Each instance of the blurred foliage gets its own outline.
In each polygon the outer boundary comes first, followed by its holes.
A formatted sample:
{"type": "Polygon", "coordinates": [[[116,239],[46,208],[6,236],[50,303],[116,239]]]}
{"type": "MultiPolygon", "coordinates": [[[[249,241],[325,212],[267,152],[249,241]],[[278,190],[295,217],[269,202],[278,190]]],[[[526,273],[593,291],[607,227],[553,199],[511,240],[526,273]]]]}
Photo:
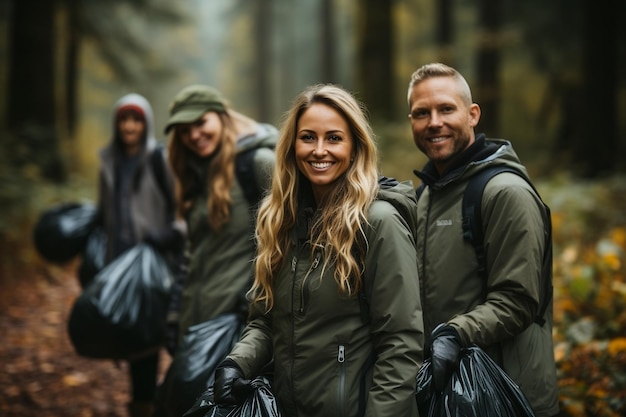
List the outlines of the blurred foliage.
{"type": "Polygon", "coordinates": [[[561,415],[574,417],[591,416],[616,417],[626,415],[626,216],[623,209],[626,202],[626,177],[621,176],[595,182],[577,180],[564,175],[541,183],[540,188],[546,201],[552,210],[554,233],[554,336],[562,410],[561,415]]]}
{"type": "Polygon", "coordinates": [[[31,268],[44,268],[48,267],[36,254],[32,245],[32,231],[34,223],[41,212],[53,205],[61,202],[76,201],[94,201],[96,193],[95,182],[86,181],[84,176],[75,172],[70,174],[66,183],[62,184],[55,183],[48,180],[37,164],[33,162],[24,164],[15,163],[20,154],[20,143],[12,141],[6,131],[3,135],[5,141],[0,144],[0,280],[12,280],[24,275],[31,268]]]}

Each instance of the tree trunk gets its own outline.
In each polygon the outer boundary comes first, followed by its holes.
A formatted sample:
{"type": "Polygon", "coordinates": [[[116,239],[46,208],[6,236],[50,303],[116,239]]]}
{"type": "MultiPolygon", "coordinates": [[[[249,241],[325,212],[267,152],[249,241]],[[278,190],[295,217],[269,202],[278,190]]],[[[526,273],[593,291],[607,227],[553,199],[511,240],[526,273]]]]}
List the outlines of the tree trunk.
{"type": "Polygon", "coordinates": [[[436,33],[436,40],[439,50],[440,62],[444,63],[448,65],[455,66],[454,58],[452,49],[454,32],[453,15],[453,5],[452,0],[440,0],[436,2],[437,14],[437,19],[438,23],[436,33]]]}
{"type": "Polygon", "coordinates": [[[585,177],[598,177],[612,172],[618,164],[620,156],[617,120],[619,107],[616,93],[618,89],[618,39],[618,2],[603,2],[601,7],[594,0],[586,0],[584,8],[585,12],[585,35],[583,55],[583,67],[582,100],[578,103],[584,111],[579,111],[584,117],[580,120],[583,124],[577,143],[573,144],[574,167],[585,177]]]}
{"type": "Polygon", "coordinates": [[[79,13],[79,0],[67,0],[68,26],[68,40],[66,62],[66,72],[65,76],[66,84],[65,100],[66,114],[66,126],[71,137],[76,129],[78,117],[78,112],[77,108],[78,96],[77,86],[78,82],[78,62],[81,31],[79,13]]]}
{"type": "Polygon", "coordinates": [[[334,21],[333,0],[322,0],[320,17],[321,15],[322,42],[321,40],[322,46],[321,75],[323,82],[331,83],[336,82],[335,59],[334,52],[336,48],[334,21]]]}
{"type": "Polygon", "coordinates": [[[270,67],[271,41],[272,13],[272,0],[256,0],[257,9],[256,32],[256,49],[257,55],[256,59],[257,65],[255,66],[257,95],[258,101],[257,107],[259,113],[258,117],[260,121],[266,121],[270,119],[271,115],[271,110],[269,104],[272,103],[271,94],[271,90],[269,87],[270,80],[268,70],[270,67]]]}
{"type": "Polygon", "coordinates": [[[362,30],[359,35],[360,43],[358,54],[359,58],[358,70],[360,73],[358,86],[361,100],[365,103],[373,119],[391,120],[397,117],[394,107],[393,93],[395,86],[393,74],[392,31],[392,1],[365,0],[363,6],[359,8],[362,15],[359,20],[362,25],[362,30]]]}
{"type": "Polygon", "coordinates": [[[10,35],[9,90],[7,108],[7,125],[15,141],[13,148],[16,152],[14,163],[19,167],[33,163],[39,167],[43,176],[54,181],[64,181],[65,175],[60,155],[56,123],[54,84],[55,71],[54,58],[55,43],[54,12],[54,2],[47,0],[34,0],[30,1],[16,1],[12,3],[11,30],[10,35]]]}
{"type": "Polygon", "coordinates": [[[474,100],[480,105],[482,112],[478,130],[485,133],[489,136],[497,136],[499,128],[500,108],[500,51],[499,34],[501,15],[501,2],[497,0],[480,0],[479,7],[479,14],[480,28],[482,35],[477,52],[477,82],[474,91],[474,100]]]}

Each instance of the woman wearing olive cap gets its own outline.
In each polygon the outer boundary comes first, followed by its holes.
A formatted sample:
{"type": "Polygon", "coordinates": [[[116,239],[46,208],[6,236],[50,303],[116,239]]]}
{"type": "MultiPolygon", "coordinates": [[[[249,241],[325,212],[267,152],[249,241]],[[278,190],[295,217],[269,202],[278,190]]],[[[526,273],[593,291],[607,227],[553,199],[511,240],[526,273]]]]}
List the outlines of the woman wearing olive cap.
{"type": "Polygon", "coordinates": [[[169,134],[168,157],[176,179],[178,216],[187,222],[188,230],[183,267],[184,282],[178,282],[172,298],[172,306],[168,321],[170,329],[167,344],[171,354],[182,341],[185,332],[191,326],[205,322],[226,313],[240,313],[243,320],[247,315],[248,304],[244,296],[253,280],[253,260],[256,248],[254,238],[254,216],[257,201],[270,186],[275,157],[273,148],[279,133],[274,126],[258,122],[232,109],[219,91],[209,86],[191,85],[181,90],[170,104],[170,116],[164,131],[169,134]],[[243,163],[254,181],[242,181],[238,174],[243,163]]]}

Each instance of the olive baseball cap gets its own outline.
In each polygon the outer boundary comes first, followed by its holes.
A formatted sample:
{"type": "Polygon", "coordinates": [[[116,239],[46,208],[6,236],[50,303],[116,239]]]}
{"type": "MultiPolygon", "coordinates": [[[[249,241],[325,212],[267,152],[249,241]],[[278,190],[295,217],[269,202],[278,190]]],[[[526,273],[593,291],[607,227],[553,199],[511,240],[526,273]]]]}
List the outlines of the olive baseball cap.
{"type": "Polygon", "coordinates": [[[175,96],[169,107],[169,117],[165,129],[166,134],[174,125],[184,123],[191,123],[197,120],[209,111],[222,112],[226,112],[226,101],[219,91],[209,86],[203,85],[192,85],[184,88],[178,93],[175,96]]]}

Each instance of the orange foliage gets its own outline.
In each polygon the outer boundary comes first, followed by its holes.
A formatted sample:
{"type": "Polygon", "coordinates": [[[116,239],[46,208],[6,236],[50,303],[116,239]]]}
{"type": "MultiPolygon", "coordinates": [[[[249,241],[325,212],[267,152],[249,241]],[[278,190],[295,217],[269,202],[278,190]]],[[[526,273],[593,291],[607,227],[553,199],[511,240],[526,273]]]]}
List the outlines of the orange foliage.
{"type": "MultiPolygon", "coordinates": [[[[626,231],[625,227],[617,227],[610,230],[596,242],[569,243],[554,260],[554,281],[555,289],[554,312],[555,357],[557,361],[560,391],[561,415],[574,417],[591,416],[613,417],[626,415],[626,317],[626,284],[624,280],[625,273],[626,231]],[[582,324],[585,331],[572,332],[572,328],[582,324]]],[[[557,214],[553,219],[560,219],[553,223],[556,243],[559,239],[560,227],[566,227],[567,222],[557,214]]]]}

